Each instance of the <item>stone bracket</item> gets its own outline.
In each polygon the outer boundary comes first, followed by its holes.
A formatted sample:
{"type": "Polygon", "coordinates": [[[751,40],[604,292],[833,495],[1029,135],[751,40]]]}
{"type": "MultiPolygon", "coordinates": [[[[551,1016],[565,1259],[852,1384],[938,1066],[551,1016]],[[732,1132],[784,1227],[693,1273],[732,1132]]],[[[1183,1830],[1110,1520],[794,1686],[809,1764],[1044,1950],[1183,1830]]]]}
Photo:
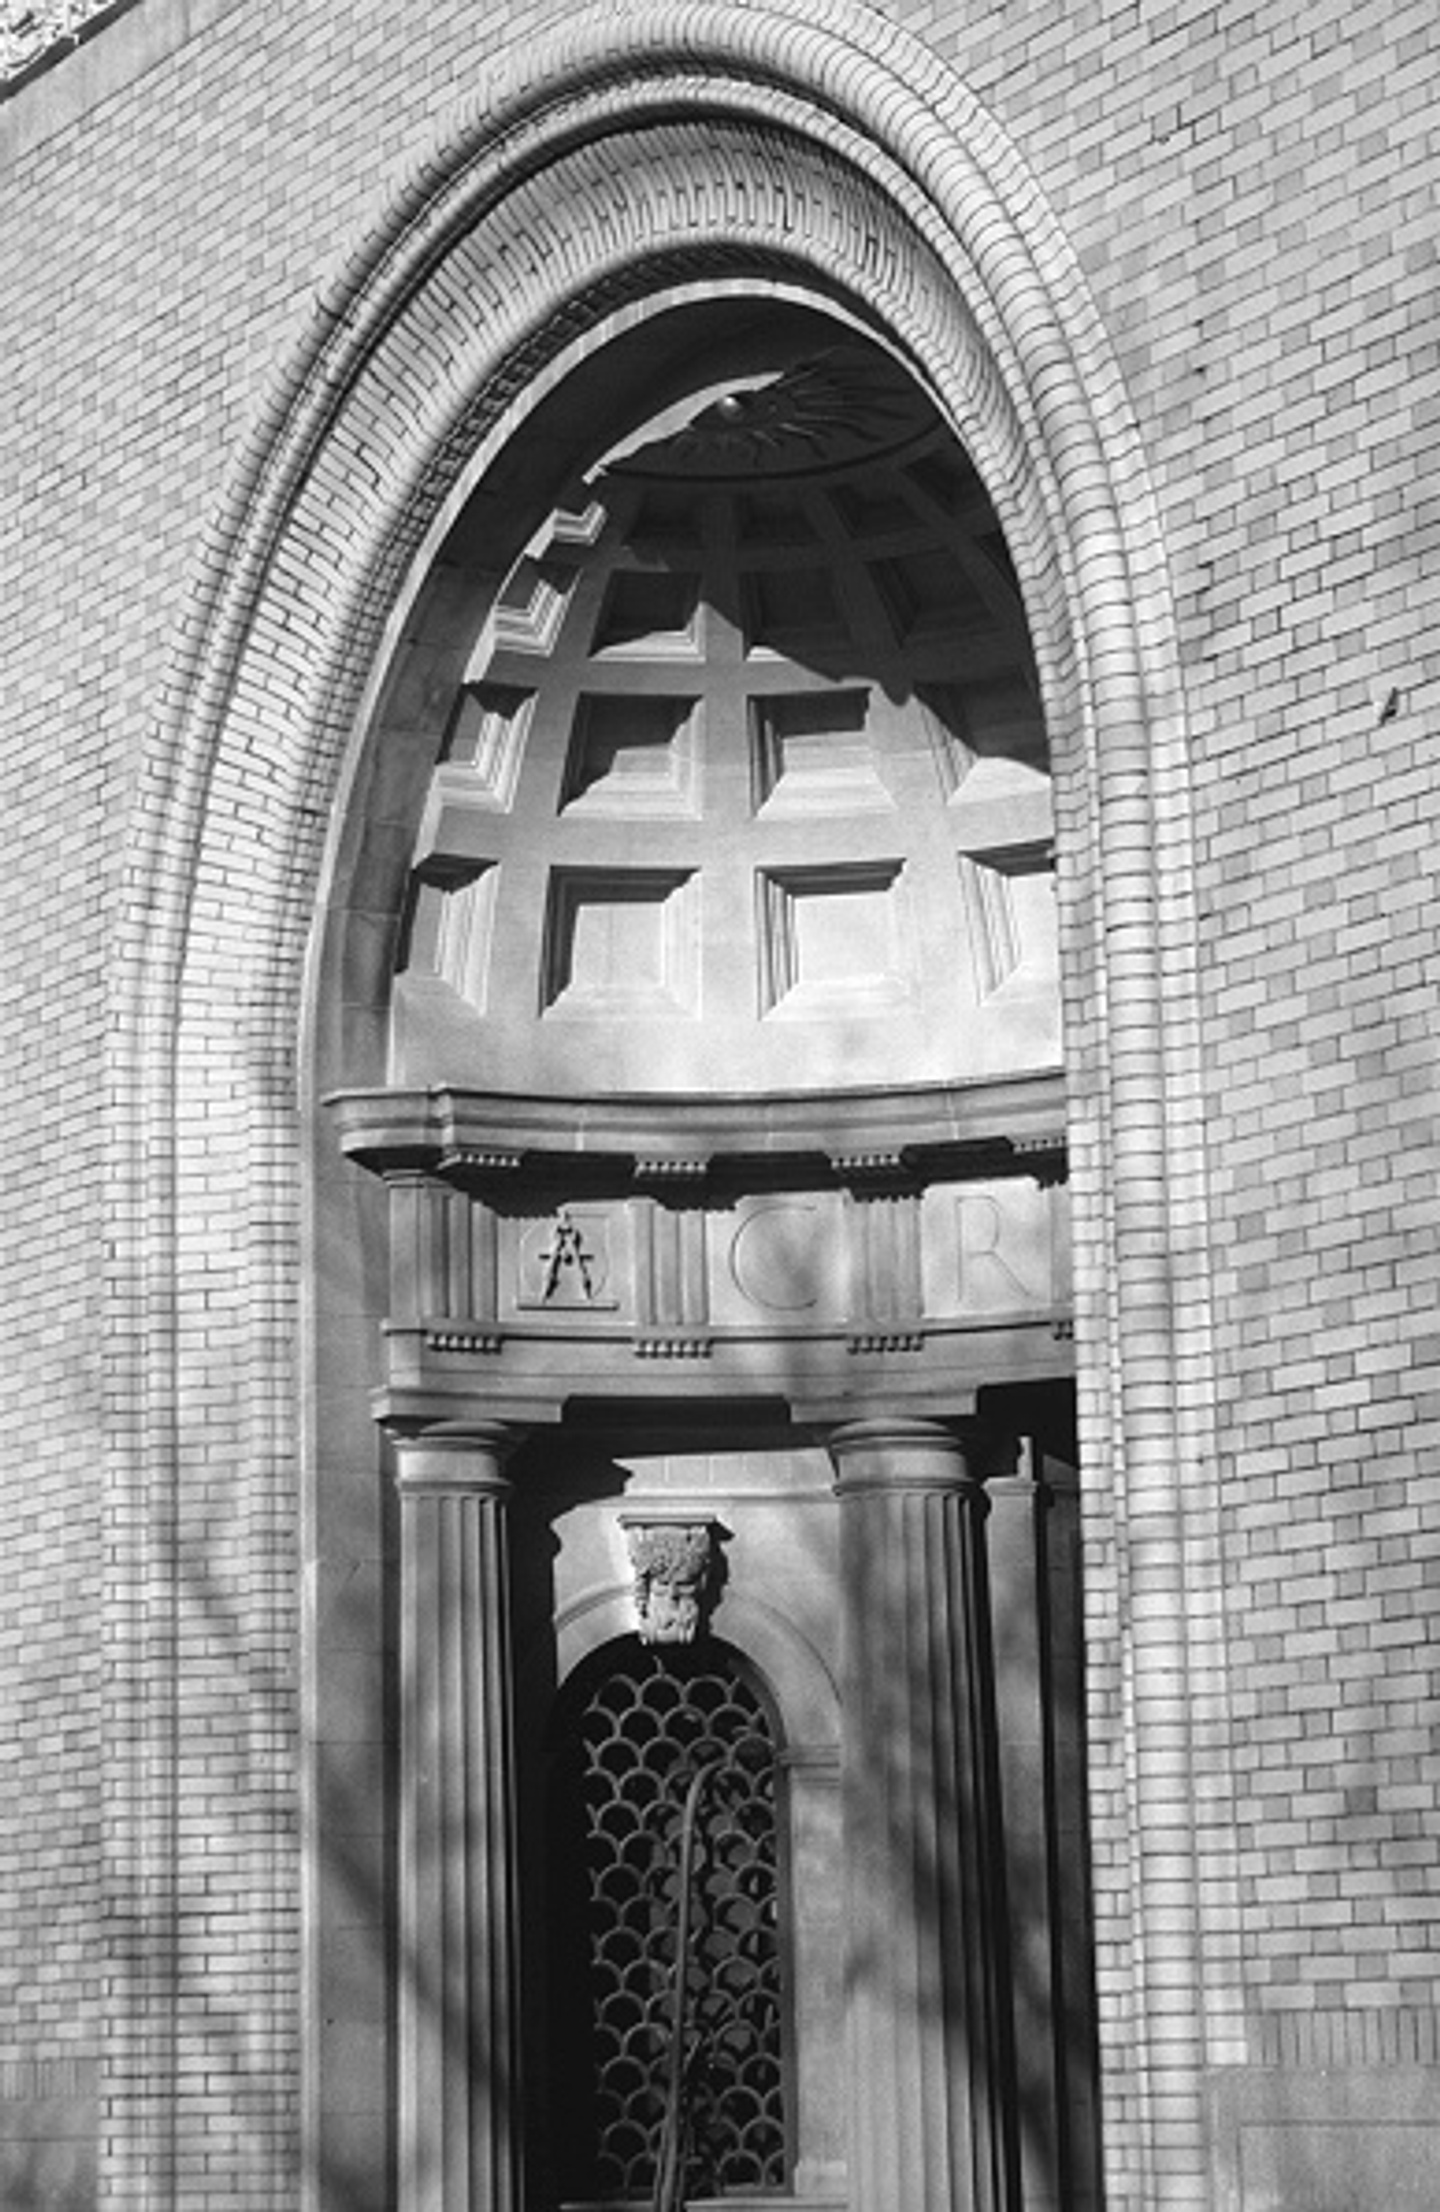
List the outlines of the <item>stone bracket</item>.
{"type": "Polygon", "coordinates": [[[637,1629],[642,1641],[649,1644],[686,1644],[694,1642],[707,1626],[709,1610],[719,1587],[723,1562],[719,1548],[720,1524],[712,1515],[658,1509],[620,1514],[620,1524],[626,1535],[633,1571],[637,1629]]]}

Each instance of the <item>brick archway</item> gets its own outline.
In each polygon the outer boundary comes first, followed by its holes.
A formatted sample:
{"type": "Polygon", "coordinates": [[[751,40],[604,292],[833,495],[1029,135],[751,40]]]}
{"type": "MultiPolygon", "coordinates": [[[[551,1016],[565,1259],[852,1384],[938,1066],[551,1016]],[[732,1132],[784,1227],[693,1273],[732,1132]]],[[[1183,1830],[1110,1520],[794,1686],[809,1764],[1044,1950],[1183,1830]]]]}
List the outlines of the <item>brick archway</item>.
{"type": "MultiPolygon", "coordinates": [[[[1141,2207],[1202,2203],[1200,1868],[1188,1764],[1171,1757],[1177,1699],[1220,1686],[1210,1617],[1187,1623],[1178,1596],[1216,1568],[1205,1435],[1206,1353],[1183,740],[1161,551],[1133,425],[1079,274],[1020,157],[953,76],[902,32],[859,9],[697,5],[583,11],[558,39],[525,47],[448,131],[336,280],[245,456],[201,563],[138,813],[115,1076],[114,1167],[127,1222],[113,1325],[140,1378],[143,1413],[112,1476],[121,1561],[110,1618],[118,1680],[155,1630],[180,1617],[174,1561],[190,1513],[226,1516],[223,1598],[279,1672],[293,1627],[272,1566],[289,1539],[301,1456],[293,1343],[306,1163],[296,1129],[306,958],[371,685],[442,529],[542,393],[576,362],[690,287],[769,284],[867,326],[924,381],[981,469],[1021,577],[1054,740],[1066,908],[1079,1349],[1092,1542],[1106,1572],[1093,1578],[1097,1868],[1109,1932],[1102,1971],[1112,2201],[1141,2207]],[[225,1406],[205,1400],[206,1363],[245,1382],[225,1406]]],[[[108,2129],[118,2203],[138,2134],[204,2133],[203,2092],[179,2092],[183,2003],[141,2016],[145,1977],[175,1978],[174,1915],[161,1911],[155,1948],[111,2024],[108,2129]],[[175,2103],[155,2124],[156,2052],[175,2103]]],[[[174,1758],[187,1658],[203,1654],[205,1624],[192,1621],[134,1750],[117,1750],[108,1785],[125,1874],[173,1904],[193,1839],[174,1803],[174,1758]]],[[[251,1796],[281,1829],[294,1740],[258,1727],[251,1796]]],[[[281,1844],[253,1912],[281,1929],[293,1879],[281,1844]]],[[[288,2014],[272,2022],[269,2094],[283,2104],[296,2031],[288,2014]]]]}

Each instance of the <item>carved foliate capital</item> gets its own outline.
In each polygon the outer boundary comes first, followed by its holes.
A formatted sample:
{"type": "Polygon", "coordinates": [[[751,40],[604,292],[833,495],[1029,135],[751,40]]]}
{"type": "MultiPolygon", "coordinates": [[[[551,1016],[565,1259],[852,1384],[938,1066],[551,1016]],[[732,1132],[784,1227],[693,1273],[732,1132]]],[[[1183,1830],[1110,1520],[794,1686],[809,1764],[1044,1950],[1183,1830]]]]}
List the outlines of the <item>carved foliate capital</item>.
{"type": "Polygon", "coordinates": [[[694,1642],[707,1624],[718,1580],[717,1523],[704,1516],[678,1517],[638,1514],[621,1516],[633,1569],[637,1627],[641,1641],[653,1644],[686,1644],[694,1642]]]}

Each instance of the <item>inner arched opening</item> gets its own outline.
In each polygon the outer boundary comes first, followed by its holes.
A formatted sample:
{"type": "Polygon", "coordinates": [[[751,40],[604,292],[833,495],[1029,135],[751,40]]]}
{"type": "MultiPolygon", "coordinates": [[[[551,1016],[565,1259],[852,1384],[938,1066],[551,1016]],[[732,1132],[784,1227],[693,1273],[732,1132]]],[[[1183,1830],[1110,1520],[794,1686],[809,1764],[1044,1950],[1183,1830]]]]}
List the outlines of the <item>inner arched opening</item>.
{"type": "MultiPolygon", "coordinates": [[[[575,1624],[627,1605],[637,1527],[724,1549],[724,1565],[681,1642],[740,1654],[783,1627],[841,1693],[823,1728],[786,1744],[771,1897],[786,2030],[753,2063],[783,2075],[783,2115],[674,2183],[832,2209],[862,2203],[870,2170],[901,2153],[861,2112],[884,2063],[969,2077],[967,2126],[1004,2204],[1038,2212],[1096,2202],[1067,1218],[1048,744],[1021,593],[987,490],[936,404],[894,353],[832,315],[765,296],[657,313],[557,382],[455,517],[417,596],[380,699],[356,791],[343,1019],[326,1034],[344,1150],[388,1192],[365,1222],[384,1352],[374,1404],[400,1445],[505,1429],[515,1688],[516,1943],[542,1969],[519,1985],[535,2212],[633,2201],[657,2171],[657,2036],[637,2077],[614,2025],[634,1991],[597,1997],[590,1921],[558,1941],[551,1913],[558,1826],[590,1818],[583,1796],[548,1793],[544,1758],[590,1677],[567,1658],[575,1624]],[[554,2153],[555,2086],[595,2099],[623,2076],[635,2093],[574,2160],[554,2153]],[[933,1560],[904,1500],[943,1499],[933,1560]],[[855,1931],[890,1915],[923,1966],[855,1931]],[[955,1515],[985,1517],[985,1539],[957,1549],[955,1515]],[[945,1737],[951,1766],[926,1780],[927,1746],[945,1737]],[[854,2049],[877,2061],[845,2089],[854,2049]]],[[[620,1805],[644,1788],[643,1723],[606,1739],[620,1805]]],[[[735,1961],[719,1946],[695,2011],[708,2020],[735,1961]]],[[[407,1862],[423,1853],[418,1829],[395,1874],[404,1968],[407,1862]]],[[[402,1973],[400,2048],[425,2043],[402,1973]]],[[[421,2131],[427,2092],[418,2070],[404,2091],[421,2131]]],[[[665,1913],[642,1881],[633,1913],[665,1913]]]]}

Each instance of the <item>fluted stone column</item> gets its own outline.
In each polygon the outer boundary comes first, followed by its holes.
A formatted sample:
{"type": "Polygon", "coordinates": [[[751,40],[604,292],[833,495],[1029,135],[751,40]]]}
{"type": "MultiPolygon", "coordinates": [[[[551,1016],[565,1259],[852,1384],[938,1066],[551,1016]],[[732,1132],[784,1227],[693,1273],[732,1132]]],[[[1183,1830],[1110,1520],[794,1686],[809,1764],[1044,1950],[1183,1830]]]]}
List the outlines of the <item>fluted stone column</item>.
{"type": "Polygon", "coordinates": [[[937,1423],[906,1419],[854,1422],[830,1437],[841,1507],[846,1633],[844,1790],[849,1937],[850,2201],[855,2212],[1008,2212],[1017,2202],[1008,2023],[1002,1997],[1005,1924],[999,1837],[989,1629],[983,1543],[984,1493],[954,1435],[937,1423]]]}
{"type": "Polygon", "coordinates": [[[399,2212],[519,2212],[522,2204],[514,1743],[504,1462],[518,1437],[499,1427],[403,1440],[397,1446],[401,1533],[401,1667],[399,1979],[399,2212]]]}

